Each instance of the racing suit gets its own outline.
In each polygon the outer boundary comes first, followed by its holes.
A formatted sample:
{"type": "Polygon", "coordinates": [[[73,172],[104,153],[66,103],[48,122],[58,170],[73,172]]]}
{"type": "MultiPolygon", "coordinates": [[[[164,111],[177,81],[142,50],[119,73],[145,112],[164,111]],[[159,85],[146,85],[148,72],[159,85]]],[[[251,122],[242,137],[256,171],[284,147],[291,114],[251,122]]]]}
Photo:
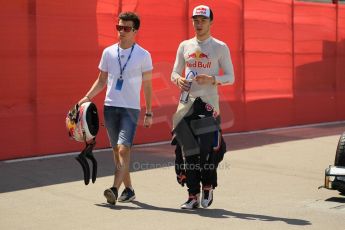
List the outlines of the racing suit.
{"type": "MultiPolygon", "coordinates": [[[[193,105],[194,101],[198,98],[204,103],[212,106],[212,117],[216,118],[219,127],[220,121],[219,99],[217,85],[233,84],[234,80],[234,76],[233,67],[228,46],[223,42],[211,37],[203,41],[198,41],[195,37],[181,43],[178,48],[175,62],[171,76],[171,81],[176,83],[178,78],[182,77],[183,71],[186,77],[190,75],[196,76],[200,74],[204,74],[214,76],[217,84],[206,84],[200,85],[195,82],[192,83],[189,92],[189,96],[187,102],[179,103],[176,113],[173,116],[173,131],[176,137],[176,127],[181,124],[181,121],[187,117],[189,112],[193,105]],[[219,75],[220,69],[223,69],[223,75],[219,75]]],[[[208,170],[204,170],[203,164],[212,162],[213,154],[210,154],[213,150],[215,132],[211,132],[198,135],[195,140],[197,144],[202,144],[199,149],[187,148],[193,153],[199,152],[199,154],[186,153],[184,147],[175,141],[172,142],[177,144],[176,151],[176,157],[177,161],[181,161],[181,151],[184,155],[186,169],[191,169],[192,165],[195,169],[199,166],[199,170],[186,170],[188,192],[193,194],[197,193],[200,188],[200,181],[205,185],[210,185],[217,186],[216,173],[216,167],[210,166],[208,170]]],[[[186,145],[191,145],[188,141],[186,145]]]]}

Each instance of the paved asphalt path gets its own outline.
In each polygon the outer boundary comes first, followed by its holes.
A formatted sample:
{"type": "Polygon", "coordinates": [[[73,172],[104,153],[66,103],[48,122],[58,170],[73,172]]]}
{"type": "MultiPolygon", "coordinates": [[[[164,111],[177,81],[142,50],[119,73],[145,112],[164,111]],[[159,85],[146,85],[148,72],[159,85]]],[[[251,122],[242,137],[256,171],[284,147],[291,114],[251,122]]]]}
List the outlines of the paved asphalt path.
{"type": "Polygon", "coordinates": [[[82,173],[73,153],[42,158],[24,159],[0,162],[0,229],[8,230],[21,229],[141,229],[189,229],[239,229],[244,230],[263,229],[267,230],[300,229],[314,229],[345,230],[345,198],[336,191],[317,188],[323,184],[324,169],[333,163],[337,144],[340,134],[345,131],[345,122],[331,123],[226,135],[228,150],[218,172],[219,186],[214,193],[214,202],[208,209],[186,210],[179,209],[179,205],[187,200],[187,191],[176,183],[173,165],[174,158],[172,146],[167,143],[160,143],[153,145],[134,146],[131,165],[132,178],[137,198],[133,203],[119,203],[115,206],[108,205],[103,196],[103,190],[111,185],[113,178],[113,166],[111,153],[109,149],[94,151],[99,165],[98,177],[96,183],[85,186],[82,180],[82,173]]]}

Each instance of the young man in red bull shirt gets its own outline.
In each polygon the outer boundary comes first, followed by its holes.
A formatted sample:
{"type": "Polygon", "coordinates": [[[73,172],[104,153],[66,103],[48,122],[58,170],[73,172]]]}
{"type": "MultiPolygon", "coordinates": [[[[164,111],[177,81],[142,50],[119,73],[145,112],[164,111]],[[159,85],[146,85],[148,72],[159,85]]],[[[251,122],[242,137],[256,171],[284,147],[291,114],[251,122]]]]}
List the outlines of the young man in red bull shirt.
{"type": "MultiPolygon", "coordinates": [[[[234,76],[233,67],[228,46],[223,42],[212,37],[211,34],[211,27],[213,23],[213,13],[209,6],[200,5],[193,9],[192,17],[192,21],[195,33],[195,37],[181,42],[178,48],[175,62],[171,76],[171,81],[183,91],[188,91],[189,93],[183,100],[181,99],[176,112],[173,117],[173,124],[174,128],[188,112],[196,98],[199,97],[205,102],[212,106],[218,116],[220,122],[219,99],[217,85],[233,84],[234,80],[234,76]],[[223,75],[219,76],[220,69],[223,69],[223,75]],[[186,77],[182,76],[183,70],[186,77]]],[[[189,196],[188,201],[181,205],[182,209],[198,208],[200,204],[199,198],[200,192],[200,182],[202,185],[202,195],[201,204],[205,209],[213,202],[213,191],[214,187],[211,183],[203,181],[199,167],[190,168],[186,168],[187,182],[189,196]],[[198,179],[198,183],[194,182],[198,179]]],[[[188,157],[185,157],[186,163],[188,165],[188,157]]]]}

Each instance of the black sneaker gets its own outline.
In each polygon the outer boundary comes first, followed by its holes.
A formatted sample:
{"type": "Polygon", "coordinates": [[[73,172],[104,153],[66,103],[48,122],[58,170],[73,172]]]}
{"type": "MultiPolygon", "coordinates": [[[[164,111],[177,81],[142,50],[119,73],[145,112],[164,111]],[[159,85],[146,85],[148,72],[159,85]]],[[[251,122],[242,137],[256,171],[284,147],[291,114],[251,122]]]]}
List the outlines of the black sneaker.
{"type": "Polygon", "coordinates": [[[197,195],[189,195],[189,197],[187,201],[179,207],[182,209],[192,209],[199,208],[200,204],[199,199],[199,194],[195,194],[197,195]]]}
{"type": "Polygon", "coordinates": [[[104,191],[104,195],[106,198],[108,203],[114,205],[116,204],[116,201],[118,196],[118,192],[116,188],[114,187],[110,187],[112,188],[107,189],[104,191]]]}
{"type": "Polygon", "coordinates": [[[118,199],[119,202],[129,202],[133,201],[136,197],[135,198],[135,194],[134,190],[126,187],[121,194],[121,195],[118,199]]]}

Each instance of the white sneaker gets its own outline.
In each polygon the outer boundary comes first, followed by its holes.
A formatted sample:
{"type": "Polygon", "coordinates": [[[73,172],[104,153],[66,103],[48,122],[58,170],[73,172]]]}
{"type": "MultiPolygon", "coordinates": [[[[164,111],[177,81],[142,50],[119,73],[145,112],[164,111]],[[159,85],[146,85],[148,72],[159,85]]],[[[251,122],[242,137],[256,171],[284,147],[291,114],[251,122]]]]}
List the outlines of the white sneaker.
{"type": "Polygon", "coordinates": [[[203,187],[202,192],[202,198],[201,203],[202,207],[206,208],[210,206],[212,204],[213,200],[213,190],[212,186],[208,186],[210,187],[203,187]]]}
{"type": "Polygon", "coordinates": [[[133,189],[129,188],[125,188],[122,193],[120,197],[117,200],[120,202],[129,202],[133,201],[136,197],[135,198],[135,193],[133,189]]]}
{"type": "Polygon", "coordinates": [[[200,202],[199,199],[200,195],[198,194],[196,195],[190,195],[188,199],[185,203],[180,206],[182,210],[183,209],[194,209],[199,207],[200,206],[200,202]]]}

